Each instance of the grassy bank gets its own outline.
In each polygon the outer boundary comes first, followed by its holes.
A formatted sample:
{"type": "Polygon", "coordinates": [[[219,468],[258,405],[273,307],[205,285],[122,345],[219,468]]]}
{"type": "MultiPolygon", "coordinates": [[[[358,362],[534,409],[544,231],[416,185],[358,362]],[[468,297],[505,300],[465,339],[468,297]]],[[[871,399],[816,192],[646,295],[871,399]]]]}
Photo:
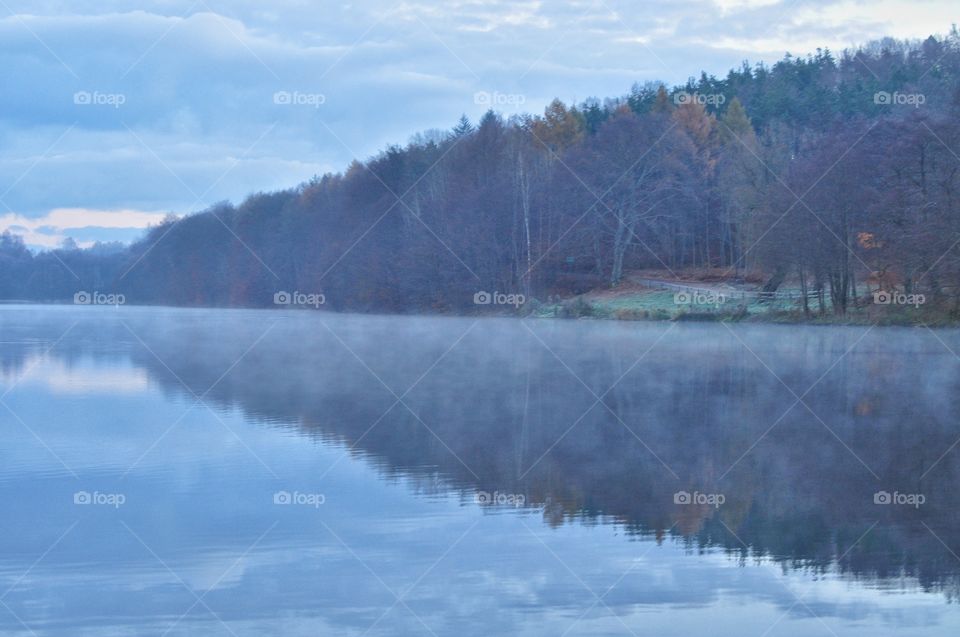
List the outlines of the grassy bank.
{"type": "Polygon", "coordinates": [[[617,291],[593,292],[551,303],[535,304],[530,313],[533,317],[614,320],[629,320],[719,321],[797,324],[851,325],[930,326],[960,326],[960,318],[944,309],[930,305],[912,306],[878,305],[863,300],[857,307],[850,307],[845,315],[836,315],[829,306],[822,314],[814,303],[809,316],[804,313],[798,300],[757,301],[737,299],[711,305],[691,305],[676,302],[674,291],[633,288],[617,291]]]}

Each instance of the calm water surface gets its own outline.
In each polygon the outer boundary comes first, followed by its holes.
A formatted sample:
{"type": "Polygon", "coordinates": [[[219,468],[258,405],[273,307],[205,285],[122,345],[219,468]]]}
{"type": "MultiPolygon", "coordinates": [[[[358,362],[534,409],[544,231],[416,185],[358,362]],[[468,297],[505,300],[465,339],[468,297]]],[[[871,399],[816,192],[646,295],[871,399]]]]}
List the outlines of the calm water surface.
{"type": "Polygon", "coordinates": [[[850,328],[349,316],[307,312],[4,306],[0,310],[0,635],[719,635],[957,635],[960,628],[960,404],[960,332],[918,329],[850,328]]]}

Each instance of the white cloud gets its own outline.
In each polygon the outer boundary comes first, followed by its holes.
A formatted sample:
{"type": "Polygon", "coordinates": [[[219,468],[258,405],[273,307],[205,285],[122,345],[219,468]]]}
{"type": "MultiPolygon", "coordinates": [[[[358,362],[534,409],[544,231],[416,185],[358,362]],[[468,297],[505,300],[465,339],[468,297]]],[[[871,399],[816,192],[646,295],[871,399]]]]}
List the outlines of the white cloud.
{"type": "MultiPolygon", "coordinates": [[[[58,208],[38,217],[27,217],[21,214],[11,213],[0,215],[0,232],[8,230],[23,237],[26,244],[35,247],[51,248],[58,247],[65,238],[72,236],[72,231],[91,228],[143,230],[149,226],[160,223],[166,215],[163,213],[134,210],[95,210],[80,208],[58,208]]],[[[92,240],[76,242],[83,248],[93,244],[92,240]]]]}
{"type": "MultiPolygon", "coordinates": [[[[911,2],[900,0],[843,0],[818,6],[797,5],[795,12],[797,24],[833,28],[862,39],[868,30],[875,30],[869,37],[876,38],[887,36],[903,38],[920,38],[939,32],[944,33],[957,18],[957,4],[955,0],[915,0],[911,2]]],[[[839,40],[820,44],[838,47],[859,43],[839,40]]]]}
{"type": "Polygon", "coordinates": [[[715,4],[719,7],[724,14],[731,12],[739,11],[747,9],[751,9],[759,7],[770,6],[779,4],[782,0],[714,0],[715,4]]]}

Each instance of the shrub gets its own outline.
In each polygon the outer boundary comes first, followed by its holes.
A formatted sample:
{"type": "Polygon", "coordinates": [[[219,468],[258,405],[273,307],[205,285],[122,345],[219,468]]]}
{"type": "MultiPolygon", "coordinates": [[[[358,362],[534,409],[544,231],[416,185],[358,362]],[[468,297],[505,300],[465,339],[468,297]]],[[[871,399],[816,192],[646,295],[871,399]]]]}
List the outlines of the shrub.
{"type": "Polygon", "coordinates": [[[561,304],[559,309],[558,316],[565,318],[576,318],[591,317],[596,314],[595,307],[581,297],[577,297],[561,304]]]}

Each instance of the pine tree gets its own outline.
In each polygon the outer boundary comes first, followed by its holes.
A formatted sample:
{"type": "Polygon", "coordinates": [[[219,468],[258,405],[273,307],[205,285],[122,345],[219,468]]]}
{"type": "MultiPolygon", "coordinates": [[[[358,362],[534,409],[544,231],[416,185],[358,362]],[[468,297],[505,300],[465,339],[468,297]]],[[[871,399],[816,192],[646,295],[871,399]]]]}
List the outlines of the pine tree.
{"type": "Polygon", "coordinates": [[[673,106],[665,87],[662,84],[658,89],[654,103],[651,111],[655,113],[668,114],[672,111],[673,106]]]}
{"type": "Polygon", "coordinates": [[[754,138],[754,130],[745,109],[737,97],[734,97],[720,119],[722,124],[720,128],[722,140],[726,143],[735,138],[745,141],[754,138]]]}
{"type": "Polygon", "coordinates": [[[453,128],[453,133],[455,137],[458,137],[470,134],[475,130],[473,126],[465,114],[463,114],[459,120],[457,125],[453,128]]]}

